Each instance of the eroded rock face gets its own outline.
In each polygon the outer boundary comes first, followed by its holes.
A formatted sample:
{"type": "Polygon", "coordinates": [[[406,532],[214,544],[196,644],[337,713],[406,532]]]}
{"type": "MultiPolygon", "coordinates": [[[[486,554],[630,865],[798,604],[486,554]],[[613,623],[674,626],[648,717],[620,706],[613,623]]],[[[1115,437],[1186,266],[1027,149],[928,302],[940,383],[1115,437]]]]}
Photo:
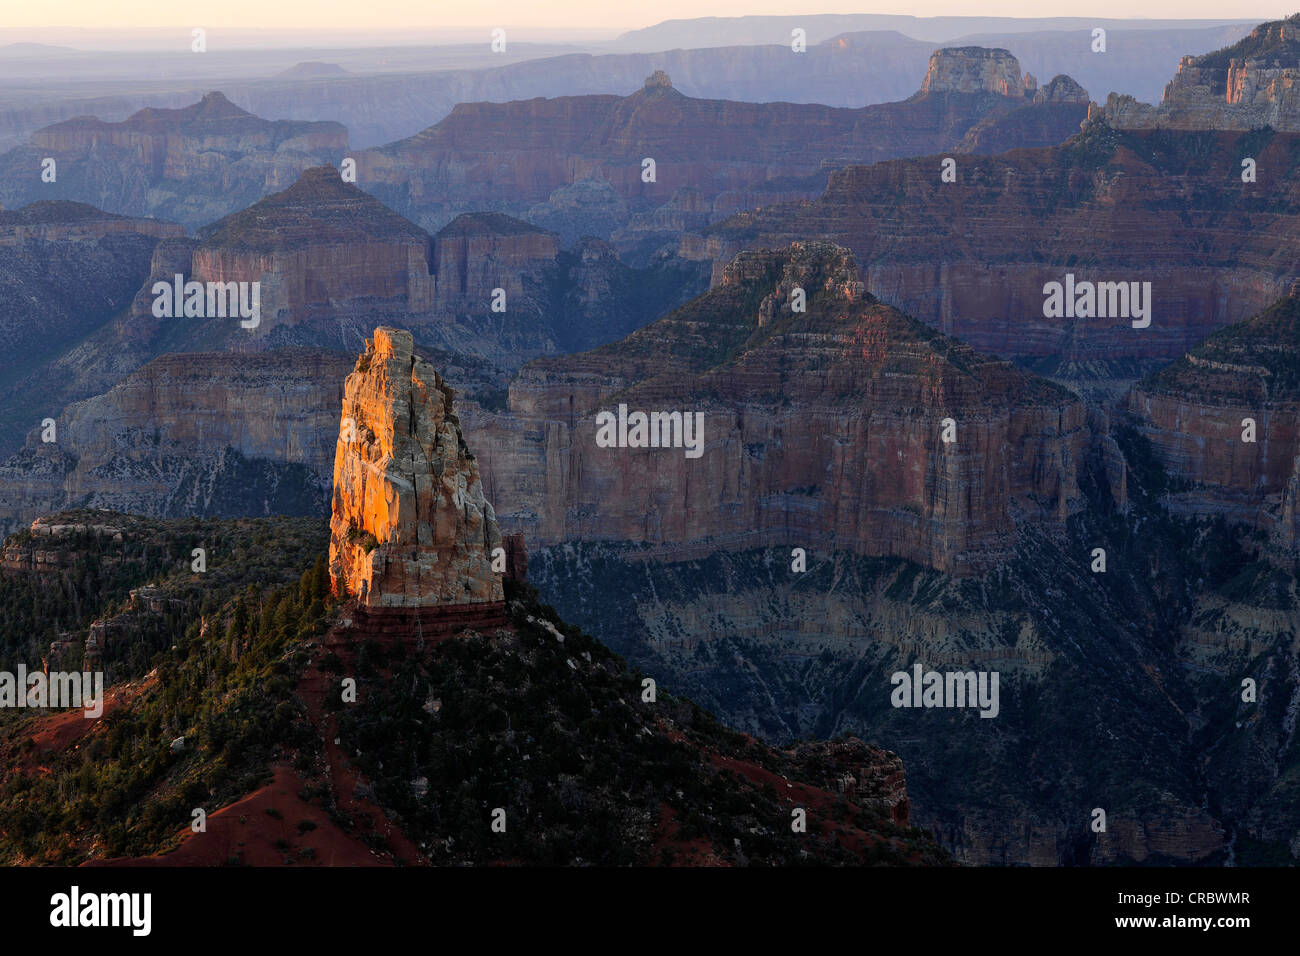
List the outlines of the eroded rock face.
{"type": "Polygon", "coordinates": [[[1300,383],[1297,336],[1300,331],[1300,299],[1294,292],[1257,316],[1222,330],[1169,366],[1135,386],[1126,399],[1130,421],[1148,439],[1167,472],[1179,479],[1167,492],[1166,501],[1175,512],[1200,516],[1219,516],[1260,529],[1285,553],[1293,553],[1300,536],[1296,502],[1300,491],[1300,383]]]}
{"type": "Polygon", "coordinates": [[[1236,45],[1201,56],[1184,56],[1158,107],[1138,102],[1131,97],[1112,94],[1102,110],[1109,125],[1118,128],[1225,129],[1250,130],[1268,126],[1280,131],[1300,131],[1300,14],[1284,20],[1262,23],[1236,45]]]}
{"type": "MultiPolygon", "coordinates": [[[[1034,104],[1051,103],[1089,104],[1089,93],[1069,75],[1058,74],[1045,86],[1040,89],[1026,82],[1026,94],[1032,96],[1034,104]]],[[[1033,77],[1026,75],[1027,81],[1033,77]]]]}
{"type": "Polygon", "coordinates": [[[114,235],[139,235],[160,239],[184,236],[184,228],[178,224],[152,219],[142,219],[108,213],[87,204],[67,201],[38,201],[16,210],[0,210],[0,246],[18,246],[29,240],[53,242],[68,240],[97,240],[114,235]]]}
{"type": "Polygon", "coordinates": [[[413,312],[429,309],[432,301],[429,235],[354,186],[343,181],[335,168],[323,165],[306,170],[291,187],[205,228],[191,261],[193,278],[203,282],[261,282],[262,314],[269,319],[281,310],[296,322],[306,314],[358,299],[381,300],[391,308],[413,312]]]}
{"type": "Polygon", "coordinates": [[[963,93],[992,93],[1007,96],[1023,95],[1028,88],[1022,79],[1019,61],[1007,50],[978,47],[941,48],[933,53],[921,89],[922,93],[952,92],[963,93]]]}
{"type": "Polygon", "coordinates": [[[331,525],[330,570],[335,592],[352,595],[365,607],[414,607],[503,601],[502,576],[491,569],[492,551],[502,543],[492,506],[485,499],[474,457],[470,454],[453,409],[453,391],[430,364],[414,354],[411,333],[380,326],[346,382],[341,424],[335,459],[331,525]]]}
{"type": "Polygon", "coordinates": [[[674,556],[767,546],[836,546],[867,554],[900,556],[957,574],[977,573],[1005,558],[1015,539],[1015,514],[1032,514],[1047,526],[1060,526],[1079,504],[1076,470],[1090,435],[1086,410],[1073,396],[1015,368],[940,336],[866,295],[856,266],[844,248],[813,242],[737,256],[718,288],[616,344],[578,355],[536,360],[510,384],[510,414],[482,416],[483,471],[493,500],[511,503],[502,522],[542,546],[572,539],[642,542],[674,556]],[[606,448],[596,444],[596,415],[622,405],[647,412],[680,410],[702,415],[703,447],[694,459],[678,448],[606,448]],[[808,296],[806,314],[792,307],[796,287],[808,296]],[[948,418],[961,436],[949,444],[941,435],[948,418]]]}
{"type": "Polygon", "coordinates": [[[58,442],[44,443],[34,428],[23,448],[0,463],[0,531],[14,530],[38,515],[68,507],[70,503],[160,517],[290,514],[321,514],[328,505],[335,417],[331,412],[350,364],[345,355],[321,350],[289,349],[258,353],[197,353],[164,356],[131,374],[103,394],[67,406],[57,420],[58,442]]]}

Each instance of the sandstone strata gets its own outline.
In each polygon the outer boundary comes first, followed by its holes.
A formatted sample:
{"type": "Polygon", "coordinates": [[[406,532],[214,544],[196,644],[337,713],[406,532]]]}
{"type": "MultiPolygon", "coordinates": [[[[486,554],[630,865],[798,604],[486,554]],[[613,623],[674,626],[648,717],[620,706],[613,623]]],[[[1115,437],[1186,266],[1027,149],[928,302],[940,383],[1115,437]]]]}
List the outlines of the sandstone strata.
{"type": "Polygon", "coordinates": [[[493,551],[503,544],[492,507],[485,499],[474,456],[470,454],[453,409],[453,392],[431,365],[414,354],[411,333],[383,327],[377,329],[345,385],[342,416],[335,458],[331,525],[330,572],[336,592],[353,596],[362,608],[405,608],[502,602],[502,578],[491,566],[493,551]]]}
{"type": "Polygon", "coordinates": [[[115,235],[140,235],[158,239],[184,236],[184,229],[179,224],[157,220],[136,218],[108,213],[84,203],[43,199],[16,210],[0,210],[0,245],[17,246],[32,239],[50,242],[65,241],[92,241],[115,235]]]}
{"type": "Polygon", "coordinates": [[[508,308],[509,298],[523,296],[529,291],[528,280],[537,278],[547,266],[553,265],[560,251],[557,235],[500,213],[464,214],[438,232],[433,241],[434,301],[439,311],[452,313],[463,310],[482,311],[491,300],[496,289],[504,289],[508,308]]]}
{"type": "Polygon", "coordinates": [[[345,183],[336,168],[325,166],[308,169],[291,187],[205,229],[192,258],[192,277],[202,282],[259,281],[263,284],[262,309],[268,316],[283,311],[296,317],[305,310],[327,308],[336,301],[362,298],[395,299],[410,311],[428,310],[432,303],[428,235],[351,184],[345,183]]]}
{"type": "Polygon", "coordinates": [[[422,345],[485,359],[506,369],[562,348],[586,347],[615,338],[677,304],[702,286],[698,265],[659,261],[635,270],[611,254],[590,256],[591,240],[565,254],[556,234],[498,212],[464,213],[433,236],[346,181],[330,166],[306,170],[294,185],[200,231],[198,238],[165,238],[155,250],[149,280],[137,290],[130,316],[115,325],[112,355],[141,354],[129,371],[160,351],[210,351],[217,348],[269,348],[290,345],[352,350],[379,321],[407,327],[422,345]],[[171,287],[179,274],[185,282],[259,284],[260,320],[251,330],[233,318],[219,316],[160,318],[153,315],[156,282],[171,287]],[[592,285],[611,293],[595,300],[585,294],[592,285]]]}

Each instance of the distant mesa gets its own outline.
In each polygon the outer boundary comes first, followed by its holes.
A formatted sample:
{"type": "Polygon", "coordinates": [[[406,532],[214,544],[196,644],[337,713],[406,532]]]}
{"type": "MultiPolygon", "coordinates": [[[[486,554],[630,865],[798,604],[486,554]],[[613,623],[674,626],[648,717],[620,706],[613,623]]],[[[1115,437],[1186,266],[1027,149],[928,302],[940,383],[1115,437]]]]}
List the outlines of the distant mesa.
{"type": "Polygon", "coordinates": [[[33,134],[33,143],[54,147],[62,145],[64,135],[92,128],[123,128],[138,132],[180,131],[194,123],[208,123],[224,120],[248,120],[260,124],[266,122],[231,102],[222,92],[214,91],[206,94],[197,102],[186,107],[176,108],[145,107],[118,123],[108,123],[93,117],[77,117],[45,128],[33,134]]]}
{"type": "Polygon", "coordinates": [[[280,78],[310,78],[353,75],[352,72],[337,64],[319,61],[305,61],[297,64],[277,74],[280,78]]]}
{"type": "Polygon", "coordinates": [[[1024,94],[1025,88],[1019,62],[1009,51],[999,48],[960,47],[939,49],[933,53],[921,88],[920,93],[991,93],[1007,96],[1019,96],[1024,94]]]}
{"type": "Polygon", "coordinates": [[[74,239],[100,239],[108,235],[130,233],[162,238],[172,238],[184,236],[184,228],[177,224],[153,219],[136,218],[105,212],[89,204],[63,200],[45,200],[31,203],[18,209],[6,210],[0,206],[0,245],[12,245],[32,238],[49,241],[74,239]]]}
{"type": "Polygon", "coordinates": [[[351,183],[344,183],[336,167],[324,166],[307,169],[293,185],[201,230],[192,259],[193,276],[201,281],[261,281],[263,315],[272,317],[284,310],[299,318],[302,309],[334,308],[357,298],[392,300],[404,311],[426,311],[432,304],[433,287],[430,272],[430,238],[427,233],[351,183]]]}
{"type": "Polygon", "coordinates": [[[219,91],[209,92],[196,102],[181,108],[143,108],[121,122],[107,122],[89,115],[63,121],[33,132],[30,143],[0,155],[0,201],[11,207],[50,198],[84,202],[115,213],[172,220],[194,230],[292,183],[306,166],[340,162],[348,148],[347,128],[336,122],[266,120],[241,108],[219,91]],[[57,162],[57,182],[45,183],[31,174],[47,156],[57,162]]]}
{"type": "Polygon", "coordinates": [[[1036,77],[1028,72],[1022,75],[1018,59],[1005,49],[968,46],[938,49],[934,52],[921,87],[921,94],[953,93],[974,94],[984,93],[1026,99],[1035,104],[1080,104],[1086,106],[1089,102],[1087,91],[1068,75],[1057,75],[1044,87],[1040,88],[1036,77]]]}
{"type": "Polygon", "coordinates": [[[261,281],[264,315],[273,316],[284,310],[293,322],[318,309],[335,315],[351,301],[397,311],[389,320],[406,322],[400,315],[469,307],[488,301],[498,286],[513,298],[525,294],[526,275],[555,259],[561,249],[555,234],[498,212],[463,213],[433,236],[357,186],[343,181],[336,168],[325,166],[305,170],[295,184],[199,231],[200,244],[192,256],[192,272],[202,281],[261,281]]]}
{"type": "Polygon", "coordinates": [[[75,54],[81,54],[83,51],[68,47],[31,42],[16,42],[10,44],[0,45],[0,56],[30,57],[75,54]]]}
{"type": "Polygon", "coordinates": [[[207,247],[224,247],[264,251],[283,251],[300,247],[361,240],[427,240],[425,232],[354,185],[343,181],[338,169],[331,166],[318,166],[304,170],[292,185],[201,230],[199,236],[207,247]]]}
{"type": "Polygon", "coordinates": [[[1009,148],[1055,145],[1076,134],[1088,108],[1077,84],[1063,80],[1043,95],[1035,81],[1026,86],[1018,60],[1005,50],[965,47],[935,51],[921,91],[905,100],[850,109],[809,103],[753,102],[698,98],[681,93],[664,70],[655,70],[629,96],[591,95],[459,104],[440,122],[406,139],[357,153],[358,174],[366,189],[429,230],[435,231],[462,212],[487,208],[554,226],[567,243],[588,234],[613,242],[622,252],[636,252],[711,224],[739,210],[815,198],[824,190],[829,169],[845,166],[956,149],[968,131],[991,116],[1025,110],[1031,113],[1004,127],[998,141],[1009,148]],[[645,158],[655,160],[656,176],[643,178],[645,158]]]}

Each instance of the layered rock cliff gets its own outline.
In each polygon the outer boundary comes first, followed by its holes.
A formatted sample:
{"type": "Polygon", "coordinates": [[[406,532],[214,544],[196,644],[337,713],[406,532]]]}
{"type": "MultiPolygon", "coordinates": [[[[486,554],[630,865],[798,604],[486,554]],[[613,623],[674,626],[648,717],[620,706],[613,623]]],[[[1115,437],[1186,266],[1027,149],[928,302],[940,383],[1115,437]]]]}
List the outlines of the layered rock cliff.
{"type": "Polygon", "coordinates": [[[492,570],[493,551],[502,545],[493,508],[485,498],[474,456],[469,452],[453,407],[453,391],[430,364],[414,354],[411,333],[383,327],[377,329],[345,385],[341,423],[335,458],[331,524],[330,571],[336,593],[353,596],[362,607],[390,608],[472,604],[503,601],[501,573],[492,570]]]}
{"type": "Polygon", "coordinates": [[[161,517],[191,515],[323,514],[328,505],[330,469],[336,421],[331,409],[339,399],[341,381],[352,364],[343,354],[302,349],[238,354],[214,353],[165,356],[145,366],[102,395],[72,405],[57,415],[55,441],[46,443],[35,428],[25,447],[0,464],[0,527],[9,530],[27,524],[37,515],[79,504],[161,517]]]}
{"type": "Polygon", "coordinates": [[[1166,368],[1138,384],[1127,398],[1127,410],[1135,427],[1148,439],[1165,470],[1174,478],[1166,499],[1183,513],[1207,516],[1220,515],[1263,531],[1286,553],[1294,552],[1300,537],[1297,495],[1300,491],[1300,299],[1292,294],[1253,318],[1222,330],[1166,368]]]}
{"type": "Polygon", "coordinates": [[[33,377],[48,358],[86,339],[123,312],[149,272],[152,253],[162,238],[182,233],[176,224],[115,216],[79,203],[42,201],[17,210],[0,211],[0,334],[7,345],[0,353],[0,458],[8,456],[22,443],[24,434],[58,412],[69,399],[85,397],[85,393],[68,395],[57,380],[33,377]]]}
{"type": "Polygon", "coordinates": [[[836,546],[866,554],[898,555],[960,574],[976,572],[1005,557],[1014,543],[1017,516],[1060,527],[1077,503],[1076,469],[1090,434],[1084,406],[1063,390],[937,334],[866,294],[850,255],[826,243],[800,243],[782,250],[744,254],[728,267],[720,287],[619,343],[576,356],[534,361],[511,384],[509,413],[475,421],[490,498],[510,503],[502,523],[541,544],[576,538],[644,542],[665,555],[764,545],[836,546]],[[620,410],[677,413],[687,424],[700,419],[699,448],[688,452],[679,435],[675,447],[599,447],[597,414],[620,410]],[[792,304],[796,296],[807,296],[806,313],[792,304]]]}
{"type": "Polygon", "coordinates": [[[179,109],[145,108],[116,124],[83,115],[34,132],[30,143],[0,156],[0,202],[9,207],[41,199],[70,199],[90,203],[112,212],[169,219],[194,229],[292,183],[303,169],[323,163],[338,164],[347,150],[347,130],[335,122],[266,121],[234,105],[219,91],[187,107],[179,109]],[[56,160],[57,180],[42,182],[42,160],[56,160]]]}
{"type": "Polygon", "coordinates": [[[305,312],[327,308],[338,300],[367,299],[395,300],[409,311],[426,311],[432,304],[428,235],[356,187],[343,181],[338,169],[322,165],[305,171],[292,186],[204,229],[192,259],[192,277],[202,282],[259,281],[263,286],[263,314],[268,321],[282,311],[297,320],[305,312]]]}
{"type": "Polygon", "coordinates": [[[683,243],[682,255],[712,261],[715,281],[739,249],[768,247],[804,237],[823,237],[849,248],[860,263],[867,292],[984,352],[1017,359],[1037,371],[1078,383],[1098,383],[1118,390],[1190,349],[1222,325],[1244,319],[1277,300],[1300,274],[1300,189],[1287,171],[1300,137],[1289,133],[1117,131],[1096,120],[1075,138],[1059,147],[957,159],[955,183],[942,181],[940,156],[849,167],[833,174],[821,199],[740,214],[683,243]],[[1066,282],[1070,274],[1080,282],[1150,282],[1150,325],[1138,329],[1129,315],[1047,317],[1045,285],[1066,282]],[[1256,160],[1257,182],[1242,182],[1242,159],[1256,160]]]}
{"type": "Polygon", "coordinates": [[[598,320],[609,312],[646,320],[681,302],[702,287],[701,271],[695,264],[663,260],[633,270],[615,256],[593,258],[580,251],[562,252],[555,234],[497,212],[464,213],[433,237],[327,167],[310,168],[291,186],[201,230],[197,239],[167,239],[155,251],[148,280],[138,289],[130,315],[117,329],[118,344],[143,355],[137,365],[161,352],[298,346],[351,350],[380,319],[408,327],[421,344],[479,358],[509,369],[574,342],[589,345],[611,340],[629,328],[626,319],[609,324],[598,320]],[[183,282],[258,285],[259,315],[250,329],[238,318],[211,316],[156,316],[157,284],[172,288],[179,274],[183,282]],[[574,290],[592,280],[612,293],[612,299],[574,301],[574,290]],[[636,281],[620,281],[631,271],[636,281]]]}
{"type": "Polygon", "coordinates": [[[543,271],[554,264],[560,250],[557,235],[523,221],[498,213],[462,214],[437,233],[432,242],[432,269],[435,279],[434,294],[435,308],[450,313],[469,311],[482,312],[491,301],[497,288],[505,291],[507,301],[533,292],[543,271]]]}
{"type": "Polygon", "coordinates": [[[1113,128],[1216,129],[1250,130],[1266,126],[1282,131],[1300,131],[1300,13],[1286,19],[1263,23],[1236,44],[1202,56],[1183,56],[1176,76],[1167,84],[1160,104],[1154,107],[1127,96],[1111,93],[1105,105],[1097,110],[1113,128]]]}
{"type": "Polygon", "coordinates": [[[84,203],[46,199],[33,202],[19,209],[9,210],[0,209],[0,246],[18,246],[29,240],[39,240],[48,242],[94,240],[116,235],[139,235],[160,239],[184,236],[184,229],[177,223],[118,215],[106,212],[84,203]]]}

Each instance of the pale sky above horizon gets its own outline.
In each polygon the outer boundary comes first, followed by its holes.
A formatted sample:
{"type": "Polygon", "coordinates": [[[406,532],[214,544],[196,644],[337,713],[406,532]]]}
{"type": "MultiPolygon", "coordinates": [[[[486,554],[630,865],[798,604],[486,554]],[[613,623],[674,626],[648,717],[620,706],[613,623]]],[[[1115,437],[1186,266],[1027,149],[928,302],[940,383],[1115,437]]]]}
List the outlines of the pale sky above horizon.
{"type": "Polygon", "coordinates": [[[315,30],[348,29],[380,30],[458,28],[500,25],[594,30],[633,29],[672,19],[712,16],[847,14],[898,14],[924,17],[947,16],[1074,17],[1263,20],[1278,19],[1300,9],[1300,0],[1284,3],[1266,2],[1247,10],[1227,8],[1220,0],[1107,0],[1092,4],[1040,2],[1031,6],[1016,0],[891,0],[869,3],[852,0],[650,0],[644,3],[612,3],[607,0],[490,0],[470,3],[445,0],[154,0],[61,0],[57,3],[32,3],[21,0],[2,0],[4,28],[69,27],[148,29],[175,26],[203,26],[208,28],[289,29],[307,26],[315,30]]]}

